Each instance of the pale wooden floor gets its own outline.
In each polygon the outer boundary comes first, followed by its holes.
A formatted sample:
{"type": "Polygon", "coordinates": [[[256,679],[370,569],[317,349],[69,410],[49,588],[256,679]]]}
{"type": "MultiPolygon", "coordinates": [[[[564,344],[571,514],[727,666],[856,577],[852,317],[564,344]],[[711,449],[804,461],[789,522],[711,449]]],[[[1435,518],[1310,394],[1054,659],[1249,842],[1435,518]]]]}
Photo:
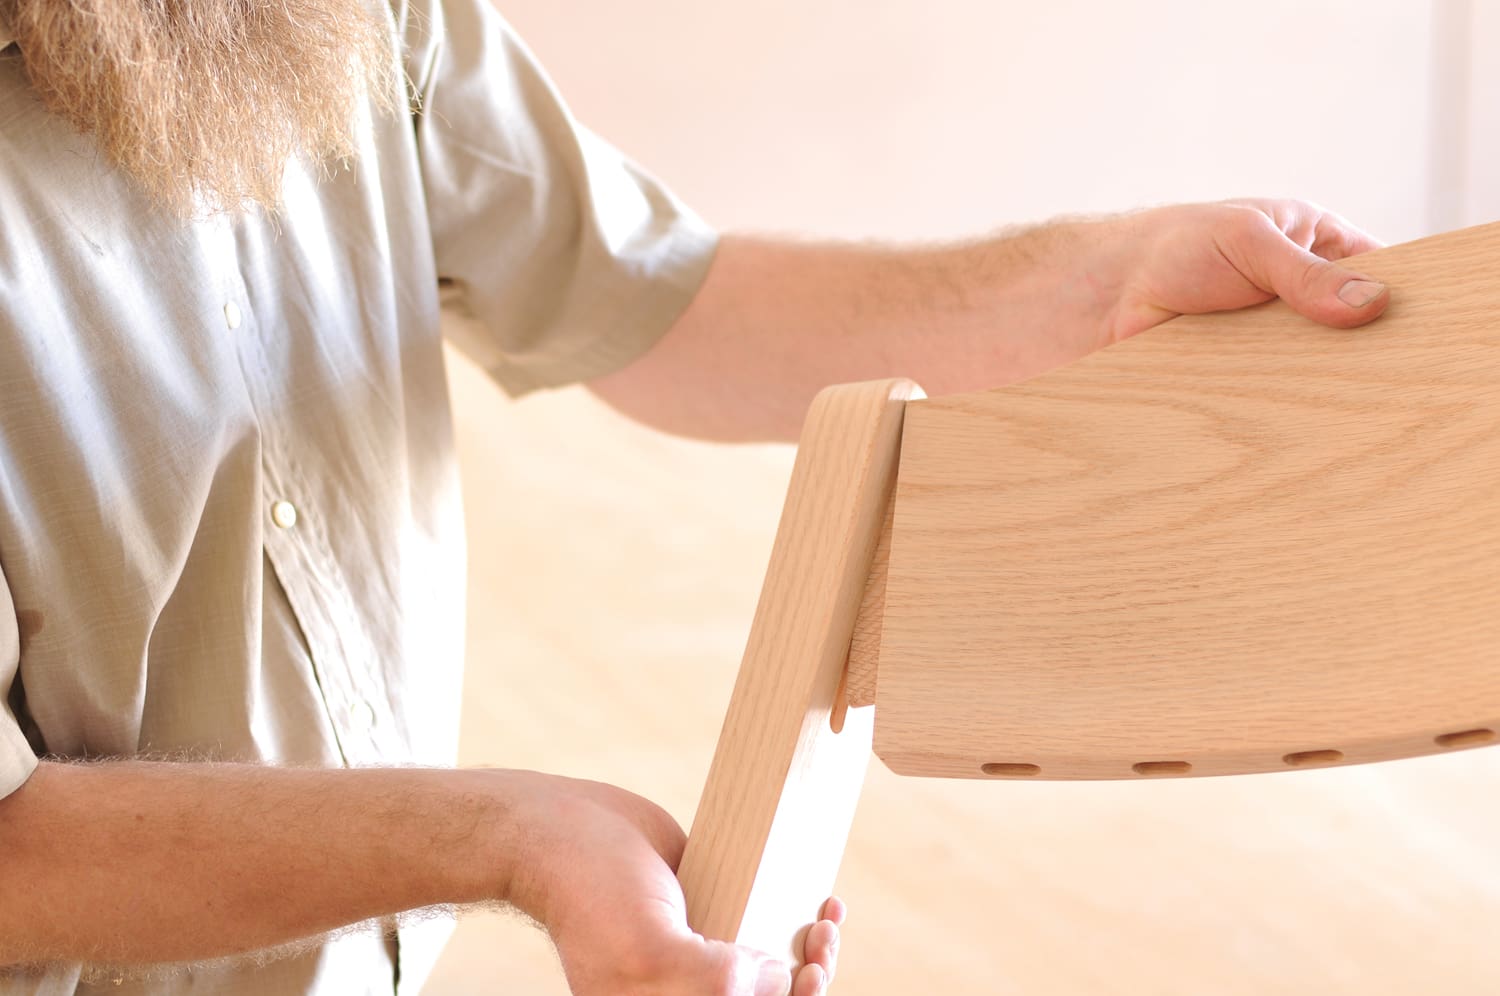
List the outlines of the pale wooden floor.
{"type": "MultiPolygon", "coordinates": [[[[1500,992],[1500,748],[1370,768],[1154,783],[948,783],[897,779],[875,763],[840,881],[852,908],[838,993],[851,994],[1248,994],[1500,992]]],[[[773,448],[724,449],[672,441],[622,422],[584,393],[565,391],[510,405],[463,363],[454,366],[472,548],[469,678],[463,733],[464,761],[539,768],[617,782],[660,801],[686,825],[691,819],[748,626],[790,466],[790,452],[773,448]]],[[[463,923],[426,992],[559,996],[567,992],[544,936],[502,916],[474,916],[463,923]]]]}

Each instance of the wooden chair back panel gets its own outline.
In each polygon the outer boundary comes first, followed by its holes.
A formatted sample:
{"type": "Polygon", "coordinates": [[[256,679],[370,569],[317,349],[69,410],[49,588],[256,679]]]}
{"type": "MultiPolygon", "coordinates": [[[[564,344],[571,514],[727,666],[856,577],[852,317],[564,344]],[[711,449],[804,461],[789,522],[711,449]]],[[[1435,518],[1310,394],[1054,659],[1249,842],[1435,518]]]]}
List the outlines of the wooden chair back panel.
{"type": "Polygon", "coordinates": [[[1180,319],[1067,367],[1006,389],[909,403],[900,460],[879,651],[875,750],[897,773],[954,777],[1116,778],[1235,773],[1382,760],[1487,743],[1500,731],[1500,226],[1487,226],[1372,253],[1354,265],[1394,287],[1390,312],[1368,329],[1341,332],[1317,327],[1279,302],[1232,314],[1180,319]]]}

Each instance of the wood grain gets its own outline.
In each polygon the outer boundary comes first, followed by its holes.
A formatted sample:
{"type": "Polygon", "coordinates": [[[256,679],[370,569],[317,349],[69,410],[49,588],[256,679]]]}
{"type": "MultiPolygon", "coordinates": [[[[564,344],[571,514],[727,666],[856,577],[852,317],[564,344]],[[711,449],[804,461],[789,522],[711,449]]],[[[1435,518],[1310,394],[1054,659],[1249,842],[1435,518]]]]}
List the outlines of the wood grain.
{"type": "Polygon", "coordinates": [[[881,641],[876,752],[898,773],[963,777],[1136,778],[1288,770],[1440,752],[1495,742],[1500,717],[1500,226],[1486,226],[1371,253],[1353,265],[1393,285],[1390,312],[1365,330],[1338,331],[1317,327],[1278,302],[1234,314],[1180,319],[1067,367],[1006,389],[915,402],[907,411],[881,641]]]}
{"type": "Polygon", "coordinates": [[[905,403],[921,392],[909,381],[895,380],[833,387],[819,394],[809,412],[751,633],[679,873],[687,899],[690,925],[705,937],[736,942],[797,959],[799,932],[814,920],[833,887],[868,764],[873,724],[870,707],[847,710],[839,733],[830,725],[855,621],[894,480],[905,403]]]}

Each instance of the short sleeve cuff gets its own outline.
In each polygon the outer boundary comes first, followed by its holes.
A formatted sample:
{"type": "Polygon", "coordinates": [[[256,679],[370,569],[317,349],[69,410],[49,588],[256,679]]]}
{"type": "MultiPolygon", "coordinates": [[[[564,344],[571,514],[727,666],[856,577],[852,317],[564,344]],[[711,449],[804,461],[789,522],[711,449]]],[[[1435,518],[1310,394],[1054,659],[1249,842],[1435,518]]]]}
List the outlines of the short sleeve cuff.
{"type": "Polygon", "coordinates": [[[591,310],[599,331],[584,348],[568,356],[530,359],[524,366],[501,362],[487,372],[511,396],[518,397],[536,390],[582,382],[619,370],[647,353],[685,311],[702,286],[719,244],[719,233],[696,215],[686,212],[675,219],[673,230],[655,247],[651,264],[645,273],[618,270],[602,276],[603,286],[595,288],[591,310]]]}

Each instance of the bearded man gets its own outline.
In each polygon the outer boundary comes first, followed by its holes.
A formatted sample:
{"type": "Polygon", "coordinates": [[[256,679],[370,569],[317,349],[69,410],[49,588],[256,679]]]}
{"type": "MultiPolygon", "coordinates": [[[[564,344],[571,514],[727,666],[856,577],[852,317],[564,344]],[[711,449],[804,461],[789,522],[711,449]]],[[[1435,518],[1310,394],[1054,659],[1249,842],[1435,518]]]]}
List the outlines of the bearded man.
{"type": "Polygon", "coordinates": [[[683,833],[661,809],[616,788],[526,772],[452,769],[460,678],[463,556],[449,409],[439,341],[439,285],[477,317],[484,334],[462,345],[512,394],[582,380],[626,413],[670,431],[717,439],[792,439],[813,392],[829,383],[911,374],[934,393],[1015,382],[1181,313],[1236,308],[1279,296],[1329,326],[1360,326],[1386,307],[1385,288],[1330,262],[1376,243],[1338,218],[1302,202],[1239,202],[1073,221],[936,249],[862,248],[717,236],[660,186],[575,122],[527,51],[483,0],[0,0],[0,608],[0,993],[416,993],[441,941],[441,917],[395,919],[406,911],[508,902],[548,928],[578,994],[816,993],[828,984],[843,906],[832,900],[809,935],[802,969],[689,932],[673,872],[683,833]]]}

